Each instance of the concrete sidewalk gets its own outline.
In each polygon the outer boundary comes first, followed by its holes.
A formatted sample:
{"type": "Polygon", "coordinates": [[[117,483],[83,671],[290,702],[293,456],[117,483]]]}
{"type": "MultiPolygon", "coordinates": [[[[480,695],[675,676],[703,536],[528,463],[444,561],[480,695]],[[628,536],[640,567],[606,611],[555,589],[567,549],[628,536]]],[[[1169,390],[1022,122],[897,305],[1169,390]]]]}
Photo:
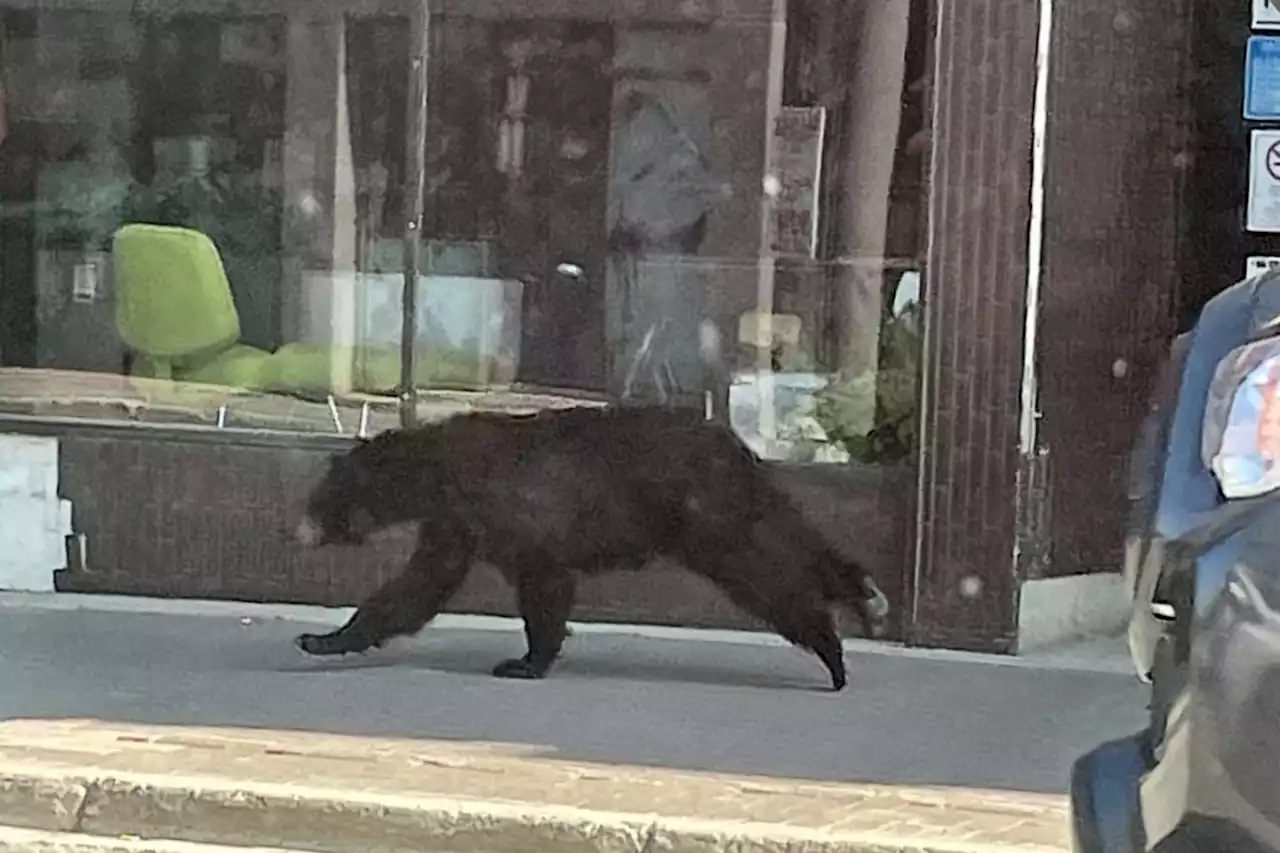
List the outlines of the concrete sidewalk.
{"type": "Polygon", "coordinates": [[[343,614],[299,608],[54,596],[30,604],[0,595],[0,720],[0,803],[0,853],[246,853],[245,846],[323,853],[539,853],[579,853],[901,851],[1068,851],[1065,792],[1070,761],[1099,742],[1134,731],[1143,721],[1144,689],[1110,658],[1112,644],[1095,642],[1037,661],[850,645],[850,689],[832,694],[818,662],[769,635],[658,632],[628,626],[582,626],[549,680],[517,683],[489,676],[493,662],[524,650],[518,623],[451,618],[379,653],[337,661],[306,660],[290,644],[295,633],[331,624],[343,614]]]}
{"type": "Polygon", "coordinates": [[[539,744],[568,760],[810,780],[1065,792],[1070,761],[1102,740],[1134,732],[1143,722],[1145,691],[1132,675],[987,663],[975,656],[940,659],[905,653],[848,652],[850,688],[832,694],[824,669],[812,656],[784,645],[717,642],[585,632],[572,638],[551,678],[536,683],[495,679],[488,673],[495,661],[523,653],[524,639],[516,622],[499,631],[430,626],[419,638],[367,655],[338,660],[305,659],[291,644],[294,634],[321,626],[287,619],[5,608],[0,609],[0,718],[91,718],[125,723],[278,729],[352,735],[539,744]]]}
{"type": "Polygon", "coordinates": [[[0,831],[0,850],[175,851],[174,842],[284,848],[332,853],[425,853],[431,851],[526,853],[617,853],[803,850],[826,853],[1069,851],[1066,810],[1061,796],[974,790],[781,781],[776,779],[561,761],[527,749],[439,741],[357,738],[262,731],[113,725],[82,721],[12,721],[0,724],[0,815],[14,830],[0,831]]]}
{"type": "MultiPolygon", "coordinates": [[[[232,618],[253,622],[278,621],[336,627],[349,620],[355,608],[194,599],[173,599],[118,595],[60,593],[56,594],[0,592],[0,610],[150,614],[169,617],[232,618]]],[[[1018,655],[999,655],[941,649],[909,648],[896,643],[856,639],[844,639],[845,650],[850,653],[1030,669],[1108,673],[1132,677],[1133,667],[1123,633],[1107,636],[1095,636],[1070,639],[1018,655]]],[[[787,643],[770,632],[677,627],[598,622],[571,622],[576,634],[662,641],[713,643],[741,646],[787,647],[787,643]]],[[[523,629],[515,618],[445,613],[432,622],[428,631],[450,630],[517,633],[523,629]]]]}

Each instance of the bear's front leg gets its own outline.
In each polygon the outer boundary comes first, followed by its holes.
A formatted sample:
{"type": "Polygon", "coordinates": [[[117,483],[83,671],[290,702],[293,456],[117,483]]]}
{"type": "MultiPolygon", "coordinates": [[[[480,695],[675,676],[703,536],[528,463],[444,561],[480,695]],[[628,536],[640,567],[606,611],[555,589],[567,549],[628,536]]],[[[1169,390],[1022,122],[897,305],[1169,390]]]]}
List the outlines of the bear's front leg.
{"type": "Polygon", "coordinates": [[[302,634],[296,638],[295,645],[306,654],[323,656],[365,652],[370,648],[379,647],[393,637],[416,633],[435,617],[463,583],[469,567],[470,555],[465,547],[456,547],[446,550],[431,547],[420,539],[418,547],[401,574],[387,582],[362,603],[346,624],[334,631],[323,634],[302,634]]]}
{"type": "Polygon", "coordinates": [[[576,583],[572,573],[562,568],[540,564],[527,570],[518,578],[517,591],[519,611],[524,622],[528,651],[524,657],[502,661],[492,670],[495,676],[505,678],[540,679],[545,677],[560,654],[568,629],[567,624],[575,601],[576,583]]]}

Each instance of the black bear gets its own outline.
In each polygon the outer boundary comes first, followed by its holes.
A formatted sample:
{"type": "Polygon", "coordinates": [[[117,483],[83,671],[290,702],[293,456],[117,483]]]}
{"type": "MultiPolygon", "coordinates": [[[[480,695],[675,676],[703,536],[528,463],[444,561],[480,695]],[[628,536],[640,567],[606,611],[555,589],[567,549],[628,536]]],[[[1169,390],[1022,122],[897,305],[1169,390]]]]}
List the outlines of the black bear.
{"type": "Polygon", "coordinates": [[[655,407],[610,406],[548,410],[529,417],[485,412],[459,415],[432,425],[384,432],[335,457],[310,497],[296,536],[304,545],[360,544],[370,532],[400,522],[418,523],[417,546],[404,571],[366,599],[347,623],[331,633],[297,637],[298,648],[314,656],[362,652],[395,636],[415,633],[436,616],[462,583],[473,560],[494,564],[515,589],[529,649],[522,659],[500,662],[492,672],[501,677],[542,678],[560,655],[579,575],[618,569],[641,569],[655,557],[668,557],[715,583],[740,608],[765,621],[785,639],[816,654],[828,669],[834,690],[847,683],[841,647],[831,607],[852,606],[869,634],[879,637],[888,611],[887,600],[870,577],[831,548],[771,480],[756,454],[727,426],[707,421],[698,413],[655,407]]]}

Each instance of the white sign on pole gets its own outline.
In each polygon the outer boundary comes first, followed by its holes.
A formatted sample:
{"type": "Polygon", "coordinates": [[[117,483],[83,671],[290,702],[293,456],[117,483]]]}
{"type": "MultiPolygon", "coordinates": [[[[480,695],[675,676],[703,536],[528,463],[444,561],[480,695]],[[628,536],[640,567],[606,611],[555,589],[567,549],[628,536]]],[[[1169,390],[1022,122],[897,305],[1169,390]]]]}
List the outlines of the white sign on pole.
{"type": "Polygon", "coordinates": [[[1280,0],[1252,0],[1252,25],[1253,29],[1270,30],[1280,29],[1280,0]]]}
{"type": "Polygon", "coordinates": [[[1280,257],[1276,256],[1248,256],[1246,263],[1245,278],[1249,279],[1273,269],[1280,268],[1280,257]]]}
{"type": "Polygon", "coordinates": [[[1246,217],[1246,230],[1253,232],[1280,233],[1280,129],[1254,130],[1251,135],[1249,167],[1249,187],[1246,217]]]}

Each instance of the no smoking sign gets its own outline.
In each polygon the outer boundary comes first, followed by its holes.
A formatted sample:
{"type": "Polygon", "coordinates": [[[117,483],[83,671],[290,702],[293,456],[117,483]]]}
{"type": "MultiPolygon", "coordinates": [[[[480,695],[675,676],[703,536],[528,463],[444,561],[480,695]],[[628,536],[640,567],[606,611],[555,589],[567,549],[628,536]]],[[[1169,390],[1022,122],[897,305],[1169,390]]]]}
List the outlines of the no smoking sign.
{"type": "Polygon", "coordinates": [[[1280,233],[1280,130],[1253,130],[1251,137],[1249,175],[1249,190],[1246,217],[1246,229],[1251,232],[1280,233]]]}
{"type": "Polygon", "coordinates": [[[1265,29],[1269,30],[1280,29],[1280,5],[1277,5],[1280,0],[1252,0],[1252,29],[1265,29]]]}

